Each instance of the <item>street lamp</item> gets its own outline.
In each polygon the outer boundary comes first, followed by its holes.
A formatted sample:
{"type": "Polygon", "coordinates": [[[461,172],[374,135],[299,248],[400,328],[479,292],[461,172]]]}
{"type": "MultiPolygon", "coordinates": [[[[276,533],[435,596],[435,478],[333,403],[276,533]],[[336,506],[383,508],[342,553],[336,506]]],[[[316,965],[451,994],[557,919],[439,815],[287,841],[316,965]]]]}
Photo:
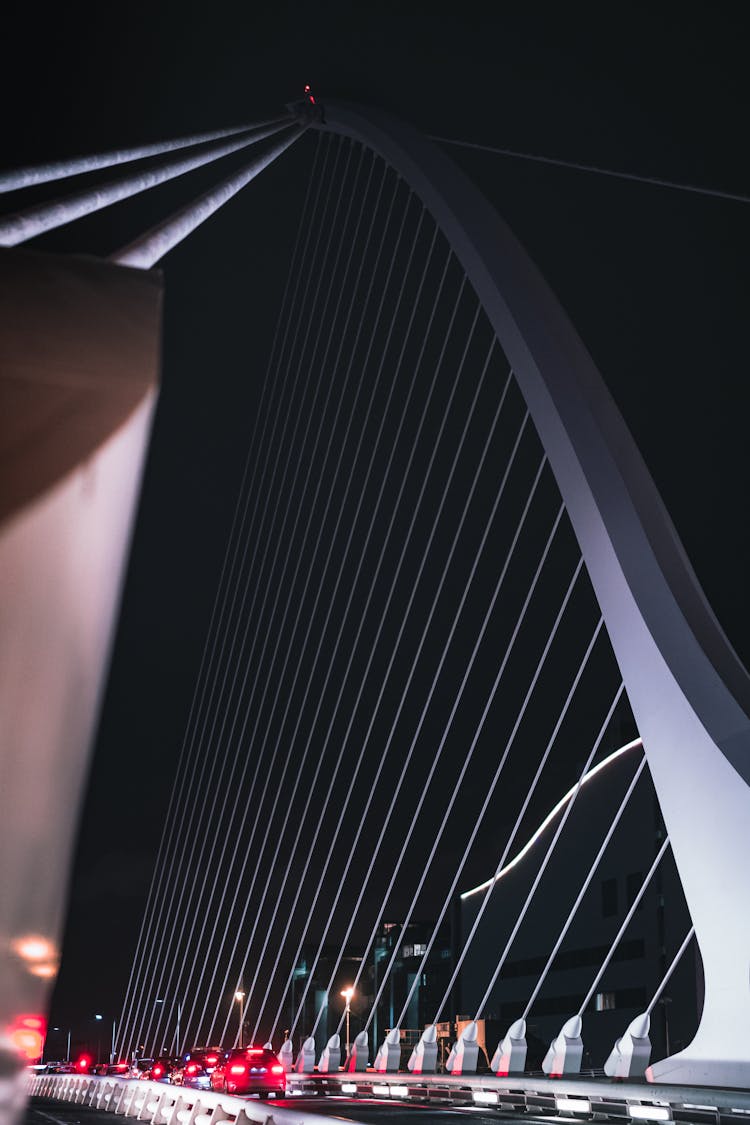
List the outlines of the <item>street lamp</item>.
{"type": "Polygon", "coordinates": [[[244,991],[237,991],[235,994],[235,999],[238,1003],[239,1025],[239,1048],[241,1049],[243,1045],[242,1038],[243,1040],[243,1003],[245,995],[244,991]]]}
{"type": "MultiPolygon", "coordinates": [[[[97,1055],[96,1059],[98,1065],[101,1061],[101,1029],[98,1025],[97,1030],[97,1055]]],[[[94,1019],[99,1025],[103,1021],[103,1014],[95,1014],[94,1019]]]]}
{"type": "MultiPolygon", "coordinates": [[[[71,1030],[67,1028],[67,1048],[66,1061],[70,1061],[70,1052],[71,1034],[71,1030]]],[[[58,1027],[53,1027],[51,1030],[55,1032],[61,1032],[65,1033],[62,1028],[58,1027]]]]}
{"type": "Polygon", "coordinates": [[[346,1004],[345,1008],[346,1024],[346,1055],[348,1058],[350,1047],[350,1021],[351,999],[354,994],[354,990],[351,986],[341,991],[341,995],[345,998],[346,1004]]]}

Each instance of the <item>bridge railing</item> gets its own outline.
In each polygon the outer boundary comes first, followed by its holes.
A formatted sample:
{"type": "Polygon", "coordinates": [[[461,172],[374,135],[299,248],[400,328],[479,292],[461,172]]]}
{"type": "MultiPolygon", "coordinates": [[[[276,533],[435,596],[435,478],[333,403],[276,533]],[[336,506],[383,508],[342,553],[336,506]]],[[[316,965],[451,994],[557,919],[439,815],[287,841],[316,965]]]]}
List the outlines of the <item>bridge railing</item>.
{"type": "Polygon", "coordinates": [[[250,1125],[257,1122],[267,1125],[320,1125],[320,1116],[282,1107],[264,1100],[250,1100],[236,1096],[145,1080],[81,1075],[44,1075],[31,1078],[27,1087],[28,1096],[49,1098],[78,1104],[132,1118],[150,1125],[221,1125],[225,1122],[231,1125],[250,1125]]]}
{"type": "MultiPolygon", "coordinates": [[[[431,1105],[435,1109],[461,1106],[580,1121],[645,1122],[675,1122],[693,1125],[734,1125],[750,1112],[750,1091],[651,1084],[598,1079],[500,1078],[494,1075],[387,1075],[365,1072],[359,1073],[288,1075],[288,1092],[291,1097],[317,1097],[374,1098],[431,1105]]],[[[157,1125],[249,1125],[258,1121],[266,1125],[319,1125],[321,1116],[297,1108],[290,1109],[273,1103],[149,1081],[89,1076],[34,1076],[28,1083],[28,1095],[74,1102],[157,1125]]],[[[355,1120],[347,1110],[347,1120],[355,1120]]]]}

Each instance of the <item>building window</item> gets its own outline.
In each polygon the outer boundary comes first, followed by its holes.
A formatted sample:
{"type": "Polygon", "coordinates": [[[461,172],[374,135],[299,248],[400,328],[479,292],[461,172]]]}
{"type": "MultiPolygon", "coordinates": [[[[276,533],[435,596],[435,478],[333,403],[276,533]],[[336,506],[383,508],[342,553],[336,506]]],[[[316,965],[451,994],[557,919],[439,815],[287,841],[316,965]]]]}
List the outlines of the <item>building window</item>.
{"type": "Polygon", "coordinates": [[[602,916],[607,917],[616,915],[618,911],[617,892],[617,881],[614,877],[603,881],[601,885],[602,897],[602,916]]]}
{"type": "Polygon", "coordinates": [[[414,956],[423,956],[425,953],[427,948],[426,944],[422,943],[415,943],[413,949],[414,947],[414,956]]]}
{"type": "Polygon", "coordinates": [[[615,994],[612,992],[601,992],[596,994],[595,999],[595,1011],[602,1011],[615,1009],[615,994]]]}
{"type": "Polygon", "coordinates": [[[402,956],[404,959],[412,957],[414,954],[414,947],[411,945],[404,945],[402,949],[402,956]]]}
{"type": "MultiPolygon", "coordinates": [[[[626,889],[627,903],[628,907],[632,906],[640,890],[643,883],[643,874],[641,871],[628,874],[626,881],[626,889]]],[[[635,910],[640,910],[644,903],[642,898],[635,910]]]]}

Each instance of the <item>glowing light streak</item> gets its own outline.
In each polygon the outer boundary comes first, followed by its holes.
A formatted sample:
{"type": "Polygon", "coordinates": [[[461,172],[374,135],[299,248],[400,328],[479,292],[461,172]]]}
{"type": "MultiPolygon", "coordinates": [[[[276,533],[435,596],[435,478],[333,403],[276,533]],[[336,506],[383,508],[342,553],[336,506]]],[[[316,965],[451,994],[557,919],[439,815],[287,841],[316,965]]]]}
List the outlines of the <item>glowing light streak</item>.
{"type": "MultiPolygon", "coordinates": [[[[486,890],[493,882],[497,882],[521,862],[557,816],[572,799],[578,788],[578,783],[569,789],[548,814],[524,846],[502,869],[493,879],[488,880],[474,888],[460,895],[462,900],[486,890]]],[[[637,747],[642,747],[642,740],[637,738],[614,751],[585,774],[581,782],[581,788],[585,785],[604,769],[629,751],[637,747]]]]}

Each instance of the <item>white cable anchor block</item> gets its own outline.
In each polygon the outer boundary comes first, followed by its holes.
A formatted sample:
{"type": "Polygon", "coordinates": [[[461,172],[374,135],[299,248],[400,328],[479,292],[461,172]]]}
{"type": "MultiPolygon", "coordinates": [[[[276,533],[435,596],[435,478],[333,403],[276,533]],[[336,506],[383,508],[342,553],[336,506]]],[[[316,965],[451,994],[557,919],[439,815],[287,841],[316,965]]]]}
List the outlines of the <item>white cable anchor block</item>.
{"type": "Polygon", "coordinates": [[[394,1028],[388,1032],[376,1055],[374,1062],[374,1069],[378,1072],[398,1072],[400,1065],[401,1048],[400,1043],[400,1028],[394,1028]]]}
{"type": "Polygon", "coordinates": [[[284,1069],[285,1073],[290,1073],[293,1068],[293,1045],[291,1039],[286,1039],[283,1043],[278,1053],[278,1057],[281,1064],[284,1069]]]}
{"type": "Polygon", "coordinates": [[[580,1015],[576,1015],[570,1018],[563,1026],[559,1034],[552,1042],[542,1064],[543,1071],[550,1076],[560,1076],[566,1074],[579,1074],[583,1050],[583,1043],[581,1038],[582,1022],[580,1015]]]}
{"type": "Polygon", "coordinates": [[[616,1041],[612,1050],[604,1065],[604,1073],[611,1078],[643,1078],[650,1061],[651,1043],[649,1036],[650,1024],[650,1014],[644,1013],[637,1016],[629,1025],[623,1036],[616,1041]]]}
{"type": "Polygon", "coordinates": [[[264,1049],[270,1050],[273,1051],[273,1045],[271,1041],[269,1039],[264,1045],[264,1049]]]}
{"type": "Polygon", "coordinates": [[[315,1041],[313,1037],[307,1037],[303,1043],[294,1063],[294,1071],[298,1073],[313,1073],[315,1065],[315,1041]]]}
{"type": "Polygon", "coordinates": [[[520,1018],[511,1024],[504,1038],[500,1041],[491,1061],[490,1069],[500,1076],[506,1076],[510,1074],[522,1074],[525,1069],[527,1053],[526,1028],[526,1019],[520,1018]]]}
{"type": "Polygon", "coordinates": [[[431,1024],[423,1032],[418,1043],[413,1049],[407,1063],[408,1070],[416,1074],[425,1073],[435,1073],[437,1065],[437,1034],[435,1025],[431,1024]]]}
{"type": "Polygon", "coordinates": [[[337,1033],[331,1036],[322,1052],[318,1065],[318,1071],[323,1073],[332,1072],[338,1072],[341,1059],[341,1043],[339,1034],[337,1033]]]}
{"type": "Polygon", "coordinates": [[[344,1069],[348,1072],[364,1072],[367,1068],[369,1060],[369,1039],[367,1031],[363,1031],[357,1034],[351,1047],[349,1055],[346,1060],[344,1069]]]}
{"type": "Polygon", "coordinates": [[[462,1031],[457,1041],[451,1049],[446,1065],[446,1072],[453,1074],[475,1073],[477,1068],[478,1048],[477,1035],[478,1031],[476,1021],[471,1021],[462,1031]]]}

